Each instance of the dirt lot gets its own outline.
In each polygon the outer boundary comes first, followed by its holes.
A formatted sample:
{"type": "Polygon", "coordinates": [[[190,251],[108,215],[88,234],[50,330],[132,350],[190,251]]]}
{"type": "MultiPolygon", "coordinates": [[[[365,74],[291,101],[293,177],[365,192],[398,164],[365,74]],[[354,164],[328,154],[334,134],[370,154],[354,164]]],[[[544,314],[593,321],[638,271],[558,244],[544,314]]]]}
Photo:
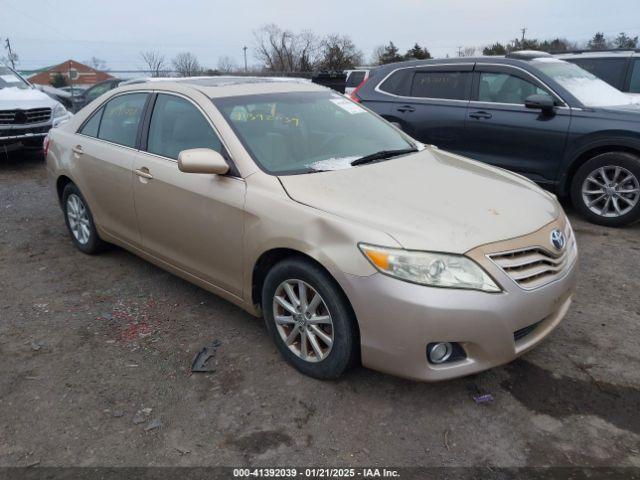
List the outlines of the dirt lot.
{"type": "Polygon", "coordinates": [[[76,251],[66,233],[61,212],[48,186],[43,162],[39,155],[0,156],[0,466],[49,465],[126,466],[141,465],[458,465],[465,466],[640,465],[640,225],[618,231],[588,224],[571,215],[581,249],[581,272],[576,300],[566,320],[543,345],[512,364],[474,377],[436,384],[417,384],[359,368],[337,382],[321,382],[302,376],[283,363],[261,322],[226,302],[117,248],[92,258],[76,251]],[[214,339],[220,340],[215,373],[190,375],[189,367],[196,352],[214,339]],[[478,393],[491,393],[494,401],[477,405],[472,397],[478,393]]]}

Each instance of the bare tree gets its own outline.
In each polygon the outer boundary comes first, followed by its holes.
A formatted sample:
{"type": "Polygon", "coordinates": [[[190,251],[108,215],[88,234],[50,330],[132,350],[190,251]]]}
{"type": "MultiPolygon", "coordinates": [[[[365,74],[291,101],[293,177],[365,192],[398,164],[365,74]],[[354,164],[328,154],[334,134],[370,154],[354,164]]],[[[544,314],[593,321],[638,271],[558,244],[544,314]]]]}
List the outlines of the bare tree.
{"type": "Polygon", "coordinates": [[[83,63],[95,69],[95,70],[104,71],[108,71],[106,61],[97,57],[93,56],[88,60],[85,60],[83,63]]]}
{"type": "Polygon", "coordinates": [[[309,71],[314,69],[318,59],[319,47],[319,42],[316,36],[310,31],[305,31],[298,34],[285,30],[274,24],[270,24],[254,31],[255,56],[269,71],[287,73],[301,71],[309,71]]]}
{"type": "Polygon", "coordinates": [[[159,77],[163,75],[165,71],[166,67],[165,62],[165,57],[156,50],[151,50],[149,51],[141,52],[140,55],[141,58],[145,63],[148,69],[153,77],[159,77]]]}
{"type": "Polygon", "coordinates": [[[371,56],[370,63],[373,65],[380,65],[381,63],[381,59],[385,53],[386,49],[387,48],[383,45],[378,45],[380,46],[375,47],[373,51],[371,56]]]}
{"type": "Polygon", "coordinates": [[[348,36],[333,35],[329,35],[322,41],[321,48],[321,58],[319,62],[319,68],[330,71],[339,71],[352,68],[363,63],[363,55],[361,51],[357,49],[354,43],[348,36]]]}
{"type": "Polygon", "coordinates": [[[202,69],[195,55],[189,52],[182,52],[177,55],[172,61],[174,68],[178,74],[183,77],[187,77],[194,76],[198,75],[202,73],[202,69]]]}
{"type": "Polygon", "coordinates": [[[475,56],[477,48],[475,47],[463,47],[458,50],[458,56],[461,57],[470,57],[475,56]]]}
{"type": "Polygon", "coordinates": [[[219,58],[217,65],[217,69],[219,72],[227,74],[237,69],[237,65],[235,61],[229,56],[223,56],[219,58]]]}

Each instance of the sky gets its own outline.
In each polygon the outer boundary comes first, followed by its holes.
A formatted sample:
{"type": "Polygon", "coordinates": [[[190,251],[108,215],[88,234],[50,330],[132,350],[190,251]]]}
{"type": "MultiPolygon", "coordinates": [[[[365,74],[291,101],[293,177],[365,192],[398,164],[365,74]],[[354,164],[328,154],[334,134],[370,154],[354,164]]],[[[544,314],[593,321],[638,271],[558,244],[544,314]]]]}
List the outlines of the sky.
{"type": "MultiPolygon", "coordinates": [[[[3,47],[7,37],[20,60],[17,68],[27,70],[59,63],[70,58],[80,61],[95,57],[105,60],[111,70],[137,70],[145,67],[139,56],[141,51],[156,49],[169,59],[181,52],[188,51],[196,55],[202,66],[215,68],[221,56],[231,56],[240,66],[243,62],[242,47],[247,45],[249,66],[258,63],[253,54],[254,30],[272,22],[295,32],[311,30],[319,35],[334,34],[349,35],[368,60],[375,47],[393,41],[403,52],[416,42],[427,47],[435,57],[455,56],[459,46],[483,46],[497,41],[506,42],[521,35],[521,28],[527,27],[526,37],[542,39],[560,37],[586,42],[598,30],[613,38],[622,30],[633,36],[640,35],[640,2],[636,0],[438,0],[297,0],[0,0],[0,38],[3,47]]],[[[3,48],[0,57],[6,55],[3,48]]]]}

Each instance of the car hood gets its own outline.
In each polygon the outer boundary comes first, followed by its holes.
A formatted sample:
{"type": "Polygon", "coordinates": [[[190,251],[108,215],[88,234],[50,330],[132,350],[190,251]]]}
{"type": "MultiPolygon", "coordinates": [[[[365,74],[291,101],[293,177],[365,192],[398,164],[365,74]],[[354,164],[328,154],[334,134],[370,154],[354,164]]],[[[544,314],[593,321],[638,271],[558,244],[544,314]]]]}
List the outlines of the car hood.
{"type": "Polygon", "coordinates": [[[46,94],[34,88],[21,89],[14,87],[6,87],[0,89],[0,110],[24,109],[53,107],[57,102],[46,94]]]}
{"type": "Polygon", "coordinates": [[[558,202],[550,195],[525,178],[508,172],[429,147],[423,151],[377,163],[340,170],[299,175],[281,176],[280,181],[290,197],[298,202],[380,230],[390,235],[404,248],[462,253],[483,244],[516,237],[533,232],[556,219],[561,211],[558,202]]]}

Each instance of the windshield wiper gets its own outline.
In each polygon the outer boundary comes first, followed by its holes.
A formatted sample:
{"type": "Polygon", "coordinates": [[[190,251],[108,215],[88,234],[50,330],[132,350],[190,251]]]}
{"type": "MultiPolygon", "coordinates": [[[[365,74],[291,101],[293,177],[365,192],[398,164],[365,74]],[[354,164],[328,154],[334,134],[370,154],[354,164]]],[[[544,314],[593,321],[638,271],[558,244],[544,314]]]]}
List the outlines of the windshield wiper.
{"type": "Polygon", "coordinates": [[[416,148],[409,148],[407,149],[384,150],[373,153],[362,157],[355,160],[351,162],[350,166],[356,166],[364,164],[373,162],[379,160],[390,158],[396,156],[416,152],[419,150],[416,148]]]}

